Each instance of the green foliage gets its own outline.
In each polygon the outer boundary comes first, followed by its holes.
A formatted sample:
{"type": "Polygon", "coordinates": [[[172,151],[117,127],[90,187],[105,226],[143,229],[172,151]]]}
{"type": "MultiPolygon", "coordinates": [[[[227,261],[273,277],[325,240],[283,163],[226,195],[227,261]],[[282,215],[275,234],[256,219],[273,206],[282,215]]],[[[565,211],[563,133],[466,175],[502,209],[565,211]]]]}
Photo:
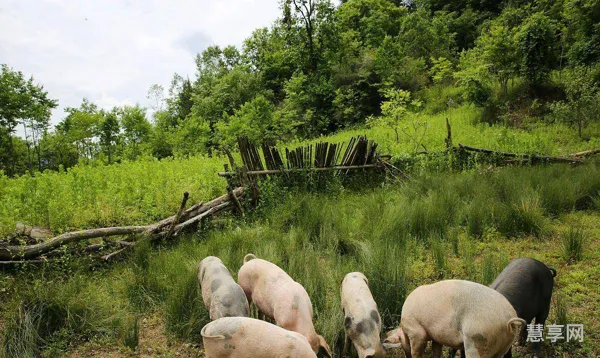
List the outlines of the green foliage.
{"type": "Polygon", "coordinates": [[[562,239],[563,251],[563,256],[566,261],[574,263],[581,260],[583,257],[587,239],[586,232],[580,227],[570,227],[566,233],[565,232],[562,239]]]}
{"type": "Polygon", "coordinates": [[[275,107],[264,95],[258,95],[257,97],[241,106],[233,115],[228,118],[227,122],[218,123],[216,127],[220,138],[222,138],[219,142],[230,146],[231,147],[235,145],[238,136],[246,136],[251,140],[258,143],[264,140],[272,143],[285,138],[292,138],[295,132],[294,120],[289,121],[275,114],[275,107]]]}
{"type": "Polygon", "coordinates": [[[432,57],[431,61],[432,65],[430,70],[430,74],[434,83],[437,84],[442,84],[447,83],[451,80],[453,73],[453,67],[451,62],[447,58],[441,57],[436,59],[432,57]]]}
{"type": "Polygon", "coordinates": [[[200,332],[203,326],[210,322],[207,311],[204,305],[198,283],[197,273],[194,271],[186,274],[184,278],[180,278],[173,290],[172,297],[166,301],[165,320],[167,331],[178,337],[193,341],[197,341],[201,340],[200,332]]]}
{"type": "Polygon", "coordinates": [[[76,277],[64,285],[52,285],[45,282],[37,281],[20,294],[18,305],[9,320],[6,330],[1,335],[0,353],[7,357],[34,357],[39,356],[40,350],[55,344],[64,344],[73,343],[64,340],[64,336],[84,337],[93,335],[102,336],[116,337],[125,321],[130,319],[127,311],[119,297],[109,285],[99,285],[94,281],[87,282],[81,277],[76,277]]]}
{"type": "Polygon", "coordinates": [[[556,65],[556,34],[557,30],[556,26],[552,20],[542,13],[535,13],[526,19],[516,35],[518,51],[521,58],[520,70],[526,80],[536,87],[542,84],[547,78],[551,69],[556,65]]]}
{"type": "MultiPolygon", "coordinates": [[[[67,343],[99,336],[117,340],[129,348],[136,345],[137,318],[144,313],[158,311],[163,313],[167,332],[180,339],[197,343],[201,328],[209,319],[202,301],[197,279],[197,263],[209,254],[220,257],[235,277],[244,255],[251,252],[280,266],[307,289],[314,307],[316,328],[338,352],[343,342],[343,319],[339,304],[339,284],[345,274],[354,271],[364,271],[381,314],[386,329],[397,326],[405,297],[415,287],[444,277],[468,279],[489,284],[509,260],[503,255],[479,249],[490,241],[516,235],[511,247],[517,245],[535,224],[516,222],[517,233],[509,230],[505,234],[496,227],[497,221],[510,222],[516,214],[496,208],[509,208],[537,201],[536,208],[524,210],[538,212],[547,220],[545,192],[560,183],[564,186],[576,182],[582,193],[591,193],[600,186],[599,168],[594,163],[574,168],[562,165],[528,168],[508,168],[484,172],[472,171],[460,173],[413,173],[412,179],[402,184],[357,192],[339,190],[332,194],[311,194],[287,187],[272,187],[273,196],[279,199],[245,222],[235,221],[225,230],[206,231],[184,238],[178,245],[155,251],[148,245],[140,244],[127,262],[114,266],[108,274],[98,272],[64,282],[51,282],[43,279],[36,285],[24,281],[11,299],[10,318],[1,343],[6,356],[36,356],[51,349],[63,349],[67,343]],[[483,235],[482,241],[473,242],[464,215],[473,212],[482,203],[488,203],[491,210],[479,210],[483,235]]],[[[571,212],[571,207],[549,205],[559,214],[571,212]]]]}
{"type": "Polygon", "coordinates": [[[579,137],[583,139],[583,129],[600,116],[600,87],[597,81],[588,69],[579,67],[564,72],[564,76],[563,83],[567,97],[565,101],[558,101],[550,105],[551,114],[551,118],[576,126],[579,137]]]}
{"type": "Polygon", "coordinates": [[[89,166],[78,165],[66,171],[37,173],[35,177],[25,176],[10,180],[0,190],[0,236],[14,231],[15,224],[20,221],[49,228],[57,234],[71,229],[149,223],[173,214],[180,205],[182,191],[189,191],[192,200],[197,202],[221,195],[225,187],[225,180],[215,174],[222,169],[223,159],[198,156],[187,160],[141,160],[107,166],[103,165],[89,166]]]}
{"type": "MultiPolygon", "coordinates": [[[[415,144],[415,151],[417,150],[427,128],[427,123],[417,120],[414,111],[423,105],[420,101],[415,99],[411,100],[411,94],[407,91],[394,89],[390,89],[385,92],[386,101],[382,103],[381,110],[383,116],[375,120],[382,122],[387,126],[394,130],[396,137],[396,142],[400,142],[400,131],[404,132],[415,144]],[[413,133],[408,134],[408,127],[400,128],[402,122],[409,118],[413,119],[413,133]]],[[[373,125],[373,121],[369,124],[373,125]]]]}

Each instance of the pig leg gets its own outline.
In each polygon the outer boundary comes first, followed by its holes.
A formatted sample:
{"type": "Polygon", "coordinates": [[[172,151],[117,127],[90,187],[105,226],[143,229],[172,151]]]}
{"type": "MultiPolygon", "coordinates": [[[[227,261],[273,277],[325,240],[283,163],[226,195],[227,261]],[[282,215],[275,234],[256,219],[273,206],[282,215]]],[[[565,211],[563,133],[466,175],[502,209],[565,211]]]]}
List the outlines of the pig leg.
{"type": "Polygon", "coordinates": [[[466,358],[487,358],[486,356],[481,354],[473,342],[469,340],[468,340],[464,342],[464,347],[465,345],[464,351],[466,358]]]}
{"type": "Polygon", "coordinates": [[[439,343],[435,341],[432,341],[432,345],[433,357],[436,358],[441,358],[442,356],[442,350],[443,346],[439,343]]]}
{"type": "Polygon", "coordinates": [[[346,358],[348,350],[351,349],[351,340],[347,333],[346,332],[344,345],[342,353],[342,358],[346,358]]]}
{"type": "MultiPolygon", "coordinates": [[[[548,307],[543,310],[535,319],[536,324],[540,324],[544,325],[549,313],[549,304],[548,307]]],[[[532,348],[534,355],[534,357],[539,357],[539,356],[541,352],[541,343],[539,342],[536,342],[532,343],[532,348]]]]}
{"type": "Polygon", "coordinates": [[[427,343],[427,333],[422,327],[418,327],[421,329],[415,335],[415,332],[411,332],[411,334],[407,334],[409,339],[410,343],[411,354],[412,358],[420,358],[424,357],[424,355],[427,343]]]}

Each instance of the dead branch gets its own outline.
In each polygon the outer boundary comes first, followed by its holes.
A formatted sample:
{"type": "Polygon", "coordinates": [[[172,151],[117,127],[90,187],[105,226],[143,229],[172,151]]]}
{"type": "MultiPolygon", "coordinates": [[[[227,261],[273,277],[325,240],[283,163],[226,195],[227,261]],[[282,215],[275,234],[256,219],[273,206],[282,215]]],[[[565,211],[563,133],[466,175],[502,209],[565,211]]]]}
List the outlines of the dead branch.
{"type": "MultiPolygon", "coordinates": [[[[70,232],[65,233],[38,244],[21,246],[0,246],[0,261],[32,260],[57,248],[68,244],[84,240],[102,237],[133,235],[142,235],[143,239],[149,239],[153,240],[164,237],[169,233],[168,227],[174,227],[172,233],[176,234],[204,217],[214,214],[222,210],[233,207],[229,192],[207,203],[199,203],[184,211],[182,209],[185,205],[183,201],[177,214],[161,221],[157,223],[143,226],[132,226],[101,228],[70,232]],[[181,225],[178,223],[184,221],[181,225]]],[[[237,198],[242,198],[245,193],[245,188],[239,187],[232,191],[237,198]]],[[[120,245],[124,246],[122,250],[135,246],[135,242],[118,241],[114,241],[120,245]]]]}
{"type": "Polygon", "coordinates": [[[564,163],[579,163],[582,161],[580,159],[572,158],[556,157],[548,156],[542,156],[530,154],[522,154],[505,152],[501,152],[487,149],[471,147],[459,143],[459,149],[462,150],[500,156],[510,158],[516,158],[524,160],[528,160],[534,162],[541,162],[564,163]]]}
{"type": "Polygon", "coordinates": [[[588,150],[576,153],[571,154],[568,156],[572,157],[577,158],[592,156],[598,154],[600,154],[600,149],[594,149],[592,150],[588,150]]]}
{"type": "Polygon", "coordinates": [[[165,238],[169,238],[173,233],[175,229],[175,227],[179,222],[180,218],[183,213],[185,209],[186,204],[189,197],[189,194],[190,193],[186,192],[183,194],[183,198],[179,209],[172,222],[168,232],[165,238]]]}

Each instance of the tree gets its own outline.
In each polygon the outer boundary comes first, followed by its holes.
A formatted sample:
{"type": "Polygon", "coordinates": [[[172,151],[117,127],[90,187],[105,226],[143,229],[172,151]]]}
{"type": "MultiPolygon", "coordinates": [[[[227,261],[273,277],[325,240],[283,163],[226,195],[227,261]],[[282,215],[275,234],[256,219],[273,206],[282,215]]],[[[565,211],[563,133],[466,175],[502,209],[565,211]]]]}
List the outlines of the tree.
{"type": "Polygon", "coordinates": [[[127,153],[128,159],[134,160],[138,158],[142,153],[140,146],[150,138],[152,127],[146,118],[146,109],[137,104],[134,106],[124,106],[120,111],[120,124],[123,129],[124,144],[127,144],[127,153]]]}
{"type": "Polygon", "coordinates": [[[163,86],[159,84],[153,84],[149,89],[147,94],[147,98],[151,103],[151,108],[156,112],[161,111],[163,106],[164,96],[164,91],[165,91],[163,86]]]}
{"type": "Polygon", "coordinates": [[[0,79],[0,127],[4,128],[4,135],[8,136],[5,148],[9,154],[8,161],[5,166],[10,176],[16,174],[15,165],[16,158],[14,148],[13,134],[18,124],[22,124],[24,129],[28,155],[28,168],[32,171],[32,157],[27,130],[31,130],[33,145],[38,157],[38,168],[41,168],[41,150],[39,144],[40,137],[48,128],[51,111],[58,105],[58,101],[48,98],[47,92],[43,90],[43,86],[34,83],[33,77],[26,81],[22,73],[14,70],[3,64],[1,68],[0,79]]]}
{"type": "Polygon", "coordinates": [[[101,121],[102,115],[95,104],[91,103],[88,99],[84,98],[79,108],[68,107],[64,110],[68,113],[67,117],[56,127],[65,134],[65,138],[76,146],[78,155],[78,159],[85,158],[87,162],[91,160],[95,157],[97,150],[97,145],[96,136],[98,125],[101,121]]]}
{"type": "Polygon", "coordinates": [[[574,66],[581,65],[592,65],[600,60],[600,20],[600,2],[596,0],[566,0],[563,8],[566,27],[563,37],[568,47],[567,57],[570,64],[574,66]]]}
{"type": "Polygon", "coordinates": [[[515,32],[513,28],[499,20],[487,24],[485,29],[476,42],[476,48],[470,51],[475,56],[479,57],[491,76],[497,80],[500,85],[502,92],[506,94],[508,90],[508,81],[516,75],[518,70],[519,55],[515,38],[515,32]]]}
{"type": "Polygon", "coordinates": [[[564,81],[565,87],[565,91],[567,96],[566,100],[553,103],[550,106],[552,116],[559,120],[576,126],[579,138],[583,138],[583,130],[588,124],[594,120],[598,121],[600,118],[600,89],[591,77],[585,67],[578,67],[566,72],[564,81]]]}
{"type": "Polygon", "coordinates": [[[105,111],[103,110],[100,112],[101,118],[97,126],[97,130],[96,132],[99,138],[100,147],[107,155],[109,164],[113,163],[113,153],[119,139],[120,133],[120,127],[118,119],[118,115],[119,109],[115,107],[110,111],[105,111]]]}
{"type": "Polygon", "coordinates": [[[528,18],[520,28],[517,34],[517,46],[520,58],[520,70],[522,74],[531,85],[535,88],[544,82],[547,78],[551,70],[555,67],[556,61],[556,46],[558,37],[556,35],[557,30],[556,26],[547,16],[542,13],[535,13],[528,18]]]}
{"type": "Polygon", "coordinates": [[[414,118],[414,114],[417,109],[421,107],[422,103],[418,100],[411,100],[411,94],[407,91],[399,89],[390,89],[385,91],[385,96],[386,100],[381,104],[382,117],[374,122],[381,122],[385,125],[394,130],[397,144],[400,142],[400,132],[403,132],[415,145],[415,152],[417,151],[427,128],[427,123],[422,121],[413,120],[412,127],[406,125],[402,126],[407,119],[414,118]]]}

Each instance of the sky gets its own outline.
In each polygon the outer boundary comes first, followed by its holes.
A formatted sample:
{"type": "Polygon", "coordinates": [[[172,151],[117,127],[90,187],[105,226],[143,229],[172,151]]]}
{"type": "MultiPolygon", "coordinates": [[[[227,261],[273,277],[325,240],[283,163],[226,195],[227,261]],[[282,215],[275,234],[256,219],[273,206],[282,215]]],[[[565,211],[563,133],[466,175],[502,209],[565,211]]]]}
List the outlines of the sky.
{"type": "Polygon", "coordinates": [[[232,45],[241,46],[244,40],[257,28],[270,26],[279,15],[278,0],[40,0],[0,0],[0,62],[22,72],[44,86],[51,98],[59,99],[59,106],[52,114],[52,124],[57,124],[64,116],[64,107],[79,107],[84,96],[102,108],[140,103],[145,106],[151,105],[145,97],[151,84],[162,84],[167,90],[174,73],[195,78],[195,55],[211,45],[227,46],[232,45]]]}

